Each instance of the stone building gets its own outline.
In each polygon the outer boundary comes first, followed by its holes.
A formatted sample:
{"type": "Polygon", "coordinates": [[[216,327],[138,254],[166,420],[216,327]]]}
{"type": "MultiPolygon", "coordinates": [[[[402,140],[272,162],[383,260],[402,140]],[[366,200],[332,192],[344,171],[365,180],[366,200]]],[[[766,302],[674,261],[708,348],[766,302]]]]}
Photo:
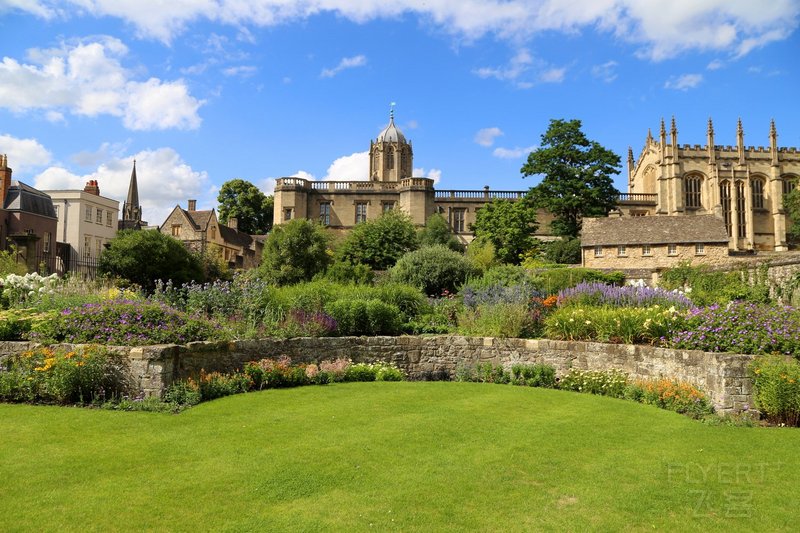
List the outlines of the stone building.
{"type": "Polygon", "coordinates": [[[186,210],[177,205],[159,228],[161,232],[182,241],[190,250],[201,253],[210,252],[219,253],[222,259],[232,268],[248,269],[256,267],[260,262],[263,246],[263,241],[238,230],[236,218],[230,218],[227,225],[219,223],[214,209],[208,210],[196,210],[196,200],[190,199],[186,210]]]}
{"type": "Polygon", "coordinates": [[[7,155],[0,155],[0,250],[6,250],[10,244],[16,248],[19,261],[25,263],[30,271],[36,271],[41,263],[49,264],[55,254],[55,237],[57,229],[57,220],[51,198],[46,194],[26,184],[12,178],[12,169],[8,165],[7,155]]]}
{"type": "MultiPolygon", "coordinates": [[[[706,145],[679,145],[676,123],[673,117],[668,138],[663,118],[661,122],[659,139],[655,140],[649,131],[643,149],[636,161],[630,148],[628,155],[628,193],[620,196],[619,208],[625,216],[681,216],[688,217],[713,214],[723,220],[728,237],[729,248],[733,251],[787,251],[786,230],[791,221],[787,219],[783,206],[783,197],[796,187],[800,173],[800,151],[796,148],[779,147],[774,120],[769,127],[769,146],[745,146],[742,122],[738,122],[736,134],[737,142],[735,146],[716,145],[712,120],[708,121],[706,145]]],[[[683,227],[688,227],[693,223],[690,219],[683,227]]]]}
{"type": "Polygon", "coordinates": [[[61,247],[60,255],[67,261],[81,259],[97,259],[107,243],[115,237],[118,227],[119,201],[101,196],[97,180],[89,180],[83,190],[49,190],[43,191],[52,198],[55,211],[58,221],[56,237],[61,247]]]}
{"type": "MultiPolygon", "coordinates": [[[[409,215],[414,224],[422,226],[433,213],[441,213],[448,221],[452,231],[462,242],[469,243],[474,235],[469,229],[481,207],[495,199],[517,200],[523,197],[528,191],[491,191],[488,186],[481,190],[436,190],[432,179],[412,176],[413,166],[413,146],[395,124],[392,111],[389,123],[369,145],[369,181],[312,181],[295,177],[285,177],[277,180],[274,196],[275,200],[274,224],[280,224],[295,218],[318,220],[324,225],[335,230],[348,230],[360,222],[376,218],[387,210],[400,209],[409,215]]],[[[539,237],[548,238],[551,215],[544,210],[538,210],[539,237]]]]}

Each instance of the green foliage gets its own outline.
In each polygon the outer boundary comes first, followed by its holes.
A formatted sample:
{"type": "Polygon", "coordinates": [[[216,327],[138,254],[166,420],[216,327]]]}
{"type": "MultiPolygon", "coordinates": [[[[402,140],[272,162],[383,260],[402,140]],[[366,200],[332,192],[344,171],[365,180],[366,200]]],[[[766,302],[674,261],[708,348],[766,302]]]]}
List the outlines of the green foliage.
{"type": "Polygon", "coordinates": [[[328,280],[339,283],[346,283],[363,284],[368,285],[373,283],[374,279],[374,273],[367,265],[361,264],[354,264],[347,261],[337,259],[330,265],[324,275],[328,280]]]}
{"type": "Polygon", "coordinates": [[[784,196],[784,208],[788,217],[791,221],[791,224],[787,232],[787,238],[791,244],[796,244],[800,243],[800,188],[794,187],[792,191],[787,195],[784,196]]]}
{"type": "Polygon", "coordinates": [[[751,364],[750,371],[753,379],[755,400],[757,406],[770,422],[795,426],[800,425],[800,364],[797,360],[778,355],[769,355],[756,358],[751,364]]]}
{"type": "Polygon", "coordinates": [[[624,397],[625,390],[628,383],[627,375],[623,372],[617,370],[603,371],[591,371],[573,369],[561,378],[558,385],[560,389],[578,392],[608,396],[619,398],[624,397]]]}
{"type": "Polygon", "coordinates": [[[398,307],[377,299],[363,300],[340,299],[330,303],[326,307],[326,312],[337,321],[337,333],[342,336],[363,335],[397,335],[400,331],[400,327],[402,323],[401,313],[398,307]]]}
{"type": "Polygon", "coordinates": [[[427,220],[424,228],[419,231],[418,237],[420,246],[427,246],[440,245],[445,246],[454,251],[464,253],[464,245],[462,245],[456,236],[452,234],[449,224],[443,216],[438,213],[433,213],[427,220]]]}
{"type": "Polygon", "coordinates": [[[71,404],[92,404],[120,397],[130,388],[125,376],[123,359],[120,355],[99,347],[87,347],[81,352],[54,350],[44,347],[37,348],[12,356],[6,360],[4,371],[0,371],[0,400],[17,402],[71,404]]]}
{"type": "Polygon", "coordinates": [[[486,270],[482,276],[478,278],[473,278],[462,288],[462,292],[468,288],[475,290],[497,285],[508,287],[530,283],[532,279],[530,272],[526,269],[520,266],[510,265],[499,265],[486,270]]]}
{"type": "Polygon", "coordinates": [[[327,246],[329,239],[328,235],[320,224],[299,218],[275,227],[265,242],[263,253],[262,262],[258,270],[260,276],[269,281],[278,285],[284,285],[310,280],[318,273],[324,271],[330,261],[330,257],[327,246]]]}
{"type": "Polygon", "coordinates": [[[87,304],[53,314],[49,320],[33,325],[31,336],[42,342],[93,343],[131,346],[174,343],[183,344],[193,341],[214,339],[216,329],[204,319],[191,317],[186,314],[163,305],[150,303],[119,300],[113,300],[95,304],[87,304]]]}
{"type": "Polygon", "coordinates": [[[557,383],[555,373],[555,369],[553,366],[544,364],[526,364],[518,363],[511,366],[512,384],[536,387],[555,388],[557,383]]]}
{"type": "MultiPolygon", "coordinates": [[[[24,275],[27,271],[27,268],[23,263],[17,262],[15,249],[12,245],[8,250],[0,250],[0,278],[10,274],[24,275]]],[[[2,291],[2,287],[0,287],[0,294],[2,291]]]]}
{"type": "Polygon", "coordinates": [[[506,371],[502,365],[498,364],[496,365],[488,362],[486,363],[479,363],[473,366],[460,363],[456,366],[455,381],[488,383],[507,384],[511,382],[511,375],[506,371]]]}
{"type": "Polygon", "coordinates": [[[559,264],[581,264],[581,248],[580,239],[576,238],[563,238],[543,244],[543,258],[550,263],[559,264]]]}
{"type": "Polygon", "coordinates": [[[619,285],[623,283],[625,277],[622,272],[614,272],[606,273],[596,270],[581,268],[551,268],[537,271],[534,277],[534,283],[539,290],[548,295],[557,294],[562,290],[573,287],[583,282],[594,282],[603,283],[611,285],[619,285]]]}
{"type": "Polygon", "coordinates": [[[710,271],[705,265],[693,266],[688,262],[683,262],[677,266],[664,271],[661,275],[659,281],[659,286],[665,289],[685,291],[687,296],[696,304],[700,306],[716,304],[725,304],[735,300],[739,300],[757,303],[767,303],[769,299],[769,283],[766,271],[767,266],[763,265],[750,274],[745,270],[729,272],[715,271],[710,271]]]}
{"type": "Polygon", "coordinates": [[[580,231],[582,217],[605,216],[616,204],[618,192],[613,185],[612,176],[619,173],[620,157],[597,142],[589,140],[581,130],[581,120],[553,119],[541,139],[540,147],[530,153],[527,162],[521,169],[523,176],[543,175],[541,183],[530,190],[537,207],[545,208],[556,217],[551,226],[553,232],[558,235],[577,237],[580,231]]]}
{"type": "Polygon", "coordinates": [[[195,381],[191,380],[182,380],[172,383],[167,389],[164,396],[164,402],[180,406],[190,406],[198,404],[202,401],[202,396],[199,387],[195,381]]]}
{"type": "Polygon", "coordinates": [[[465,256],[440,245],[422,247],[418,250],[408,253],[402,257],[392,269],[390,275],[392,280],[417,287],[429,295],[439,295],[445,292],[453,293],[471,276],[476,274],[476,270],[465,256]]]}
{"type": "Polygon", "coordinates": [[[466,256],[482,273],[500,263],[496,256],[494,246],[490,241],[484,238],[475,238],[467,247],[466,252],[466,256]]]}
{"type": "Polygon", "coordinates": [[[384,213],[378,218],[357,224],[348,234],[337,250],[337,258],[355,264],[364,264],[375,270],[386,270],[393,266],[404,254],[417,248],[418,242],[416,231],[410,218],[399,210],[391,210],[384,213]]]}
{"type": "Polygon", "coordinates": [[[500,303],[496,304],[482,304],[472,308],[463,308],[458,314],[458,330],[462,335],[512,338],[528,338],[538,336],[541,326],[539,319],[540,315],[530,310],[526,304],[520,303],[500,303]]]}
{"type": "Polygon", "coordinates": [[[673,332],[681,329],[685,322],[685,317],[673,308],[667,309],[657,306],[646,308],[591,307],[583,308],[567,307],[558,309],[544,319],[545,338],[560,340],[579,340],[631,344],[656,343],[673,332]]]}
{"type": "Polygon", "coordinates": [[[529,199],[525,198],[514,202],[504,199],[495,199],[477,211],[476,221],[471,227],[477,238],[486,240],[492,243],[496,257],[501,261],[512,264],[519,264],[523,254],[538,247],[539,242],[534,235],[538,225],[536,219],[536,211],[529,199]]]}
{"type": "Polygon", "coordinates": [[[109,246],[100,254],[98,270],[101,274],[124,279],[141,287],[149,293],[153,290],[157,280],[171,280],[177,284],[204,280],[200,262],[196,256],[188,251],[180,241],[154,230],[137,231],[133,230],[124,230],[117,233],[116,237],[110,241],[109,246]]]}
{"type": "Polygon", "coordinates": [[[274,200],[272,195],[267,196],[251,183],[241,179],[234,179],[226,182],[221,186],[217,199],[219,205],[218,210],[220,223],[226,224],[230,218],[236,218],[238,230],[248,234],[265,234],[272,228],[273,222],[274,200]]]}

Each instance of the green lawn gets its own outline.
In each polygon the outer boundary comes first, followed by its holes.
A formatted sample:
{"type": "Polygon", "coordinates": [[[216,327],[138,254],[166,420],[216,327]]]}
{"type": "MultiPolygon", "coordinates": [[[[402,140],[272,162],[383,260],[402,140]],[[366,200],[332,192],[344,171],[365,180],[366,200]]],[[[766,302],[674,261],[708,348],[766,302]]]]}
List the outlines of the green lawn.
{"type": "Polygon", "coordinates": [[[795,529],[800,501],[800,431],[795,429],[711,427],[670,412],[630,402],[559,391],[470,383],[356,383],[250,393],[207,403],[175,415],[0,404],[0,530],[271,530],[313,531],[550,530],[666,530],[771,531],[795,529]]]}

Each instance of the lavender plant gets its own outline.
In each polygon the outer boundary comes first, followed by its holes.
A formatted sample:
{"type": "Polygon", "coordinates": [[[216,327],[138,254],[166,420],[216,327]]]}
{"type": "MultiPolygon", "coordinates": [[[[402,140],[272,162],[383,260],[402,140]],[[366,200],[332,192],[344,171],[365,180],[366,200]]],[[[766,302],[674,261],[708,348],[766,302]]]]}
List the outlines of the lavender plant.
{"type": "Polygon", "coordinates": [[[572,306],[597,306],[630,307],[642,308],[657,305],[664,307],[674,307],[680,309],[686,309],[692,306],[691,301],[681,292],[643,286],[611,286],[603,283],[591,282],[583,282],[572,288],[561,290],[558,296],[558,303],[559,307],[572,306]]]}

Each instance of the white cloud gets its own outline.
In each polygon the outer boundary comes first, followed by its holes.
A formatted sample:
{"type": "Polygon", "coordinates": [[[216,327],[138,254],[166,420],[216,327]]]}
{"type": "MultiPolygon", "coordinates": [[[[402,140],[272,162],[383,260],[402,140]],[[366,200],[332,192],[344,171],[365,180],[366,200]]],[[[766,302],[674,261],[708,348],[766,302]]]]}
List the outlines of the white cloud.
{"type": "Polygon", "coordinates": [[[311,181],[315,180],[315,177],[310,173],[303,170],[299,170],[293,174],[290,175],[290,177],[295,177],[311,181]]]}
{"type": "Polygon", "coordinates": [[[127,53],[127,48],[120,40],[110,37],[101,37],[62,45],[59,49],[28,49],[29,63],[23,63],[5,56],[0,64],[0,107],[19,112],[42,109],[49,120],[63,120],[65,110],[74,115],[90,116],[109,115],[120,117],[127,128],[135,130],[192,129],[199,127],[201,120],[197,113],[203,103],[190,95],[188,88],[182,80],[166,82],[154,77],[142,82],[133,79],[133,72],[121,66],[120,61],[127,53]]]}
{"type": "Polygon", "coordinates": [[[118,200],[121,205],[127,195],[133,159],[136,159],[138,189],[143,212],[143,218],[153,225],[161,225],[175,205],[180,205],[185,208],[188,199],[197,199],[200,208],[211,208],[215,203],[215,199],[211,192],[211,186],[206,172],[192,169],[173,148],[160,148],[155,150],[146,150],[124,157],[114,157],[100,164],[93,172],[81,175],[75,174],[60,166],[52,166],[35,176],[33,185],[40,189],[82,189],[88,180],[98,180],[101,195],[118,200]]]}
{"type": "Polygon", "coordinates": [[[710,62],[706,67],[707,70],[713,71],[718,70],[723,67],[724,67],[724,62],[720,60],[716,59],[710,62]]]}
{"type": "Polygon", "coordinates": [[[617,79],[618,75],[616,71],[618,64],[616,61],[611,60],[607,62],[599,65],[593,66],[591,70],[593,76],[607,83],[610,83],[617,79]]]}
{"type": "Polygon", "coordinates": [[[504,159],[516,159],[521,157],[526,156],[531,152],[537,148],[535,145],[534,146],[524,147],[504,148],[500,147],[496,148],[493,152],[493,156],[504,159]]]}
{"type": "Polygon", "coordinates": [[[473,73],[482,78],[492,78],[510,82],[520,89],[529,89],[537,83],[557,83],[563,81],[567,67],[552,67],[542,60],[534,58],[527,49],[519,49],[506,65],[497,67],[484,67],[473,70],[473,73]]]}
{"type": "Polygon", "coordinates": [[[250,65],[240,65],[226,68],[222,70],[223,74],[226,76],[232,76],[249,77],[253,75],[258,71],[257,67],[250,65]]]}
{"type": "Polygon", "coordinates": [[[359,23],[377,19],[390,19],[405,15],[414,15],[435,30],[454,36],[459,40],[473,41],[490,34],[517,44],[538,34],[554,31],[571,34],[588,29],[609,33],[620,39],[640,45],[639,55],[655,60],[661,60],[686,51],[724,51],[738,56],[777,40],[786,39],[797,27],[800,4],[794,0],[772,0],[768,2],[756,2],[752,0],[674,0],[666,9],[662,0],[477,0],[393,0],[294,0],[206,0],[165,2],[158,0],[5,0],[5,9],[20,9],[43,18],[51,18],[57,13],[67,16],[70,3],[76,16],[117,17],[133,25],[139,36],[169,43],[196,21],[206,21],[233,26],[243,35],[249,34],[247,27],[269,27],[298,21],[328,13],[359,23]]]}
{"type": "Polygon", "coordinates": [[[668,89],[687,91],[689,89],[696,88],[703,80],[703,74],[684,74],[680,76],[671,78],[665,83],[664,87],[668,89]]]}
{"type": "Polygon", "coordinates": [[[561,67],[557,68],[549,68],[543,71],[539,76],[540,81],[547,83],[559,83],[563,81],[566,73],[566,67],[561,67]]]}
{"type": "Polygon", "coordinates": [[[355,153],[338,158],[329,166],[327,173],[323,180],[332,181],[367,181],[369,178],[369,151],[355,153]]]}
{"type": "Polygon", "coordinates": [[[491,146],[495,142],[495,138],[504,134],[501,129],[497,127],[490,127],[488,128],[484,128],[480,130],[476,133],[474,138],[474,142],[482,146],[487,147],[491,146]]]}
{"type": "Polygon", "coordinates": [[[0,134],[0,154],[5,154],[8,158],[8,165],[17,173],[26,171],[33,168],[40,168],[50,163],[52,157],[49,151],[35,139],[21,139],[5,134],[0,134]]]}
{"type": "Polygon", "coordinates": [[[529,51],[525,49],[521,49],[512,57],[507,65],[500,67],[483,67],[475,70],[474,73],[482,78],[495,78],[502,81],[514,81],[530,69],[533,62],[533,59],[529,51]]]}
{"type": "Polygon", "coordinates": [[[441,178],[442,170],[433,168],[426,171],[426,169],[421,167],[413,168],[412,175],[415,177],[423,177],[428,178],[433,180],[434,186],[440,182],[441,178]]]}
{"type": "Polygon", "coordinates": [[[320,76],[322,78],[329,78],[335,76],[344,70],[354,68],[365,66],[367,63],[367,58],[363,55],[357,55],[357,56],[342,58],[337,66],[333,68],[326,68],[321,71],[320,76]]]}

